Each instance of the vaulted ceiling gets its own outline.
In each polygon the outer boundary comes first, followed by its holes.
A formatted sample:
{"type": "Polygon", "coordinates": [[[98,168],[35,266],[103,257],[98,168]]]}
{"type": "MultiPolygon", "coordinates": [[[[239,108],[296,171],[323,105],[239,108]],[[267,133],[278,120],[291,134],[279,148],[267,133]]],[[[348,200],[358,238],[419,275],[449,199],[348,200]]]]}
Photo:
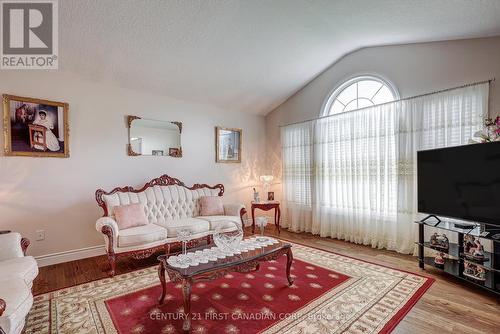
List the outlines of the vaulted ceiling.
{"type": "Polygon", "coordinates": [[[59,0],[59,38],[60,70],[78,73],[93,80],[110,82],[119,86],[147,91],[235,111],[266,114],[344,55],[357,49],[370,46],[479,37],[500,35],[500,0],[329,0],[231,0],[59,0]]]}

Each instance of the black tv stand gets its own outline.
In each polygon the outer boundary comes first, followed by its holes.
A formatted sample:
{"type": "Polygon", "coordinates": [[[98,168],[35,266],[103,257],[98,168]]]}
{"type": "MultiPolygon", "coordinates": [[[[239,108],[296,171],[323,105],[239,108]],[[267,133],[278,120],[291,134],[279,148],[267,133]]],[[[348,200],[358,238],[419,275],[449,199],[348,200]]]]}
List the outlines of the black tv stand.
{"type": "Polygon", "coordinates": [[[475,224],[466,228],[455,227],[454,222],[444,221],[435,216],[431,215],[420,221],[414,222],[419,225],[418,250],[418,260],[420,268],[425,269],[425,266],[431,266],[480,288],[484,289],[500,297],[500,239],[491,238],[497,233],[500,233],[500,228],[498,225],[484,224],[475,224]],[[486,241],[490,242],[492,246],[490,250],[484,252],[486,262],[479,262],[466,257],[464,253],[464,236],[472,236],[475,238],[480,238],[481,244],[486,245],[486,241]],[[451,240],[450,235],[456,233],[458,242],[453,244],[450,240],[448,250],[446,251],[432,247],[430,242],[425,237],[424,233],[426,227],[431,227],[440,229],[442,234],[447,234],[448,239],[451,240]],[[484,271],[484,281],[472,277],[464,273],[466,266],[470,266],[471,264],[484,271]],[[435,256],[439,253],[443,253],[444,264],[435,264],[435,256]],[[437,222],[428,222],[430,217],[437,219],[437,222]],[[484,236],[480,236],[483,231],[491,232],[484,236]]]}

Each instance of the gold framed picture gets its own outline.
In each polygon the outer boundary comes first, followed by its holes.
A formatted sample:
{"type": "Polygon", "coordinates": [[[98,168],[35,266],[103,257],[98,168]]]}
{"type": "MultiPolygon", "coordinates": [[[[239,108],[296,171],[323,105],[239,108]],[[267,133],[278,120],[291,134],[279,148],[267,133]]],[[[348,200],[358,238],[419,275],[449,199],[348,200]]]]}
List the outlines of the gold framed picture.
{"type": "Polygon", "coordinates": [[[4,133],[4,150],[6,156],[54,157],[58,157],[65,158],[69,157],[69,123],[68,119],[69,107],[67,103],[58,102],[39,99],[16,96],[4,94],[3,99],[4,133]]]}
{"type": "Polygon", "coordinates": [[[241,163],[242,139],[242,129],[230,128],[216,127],[216,163],[241,163]]]}

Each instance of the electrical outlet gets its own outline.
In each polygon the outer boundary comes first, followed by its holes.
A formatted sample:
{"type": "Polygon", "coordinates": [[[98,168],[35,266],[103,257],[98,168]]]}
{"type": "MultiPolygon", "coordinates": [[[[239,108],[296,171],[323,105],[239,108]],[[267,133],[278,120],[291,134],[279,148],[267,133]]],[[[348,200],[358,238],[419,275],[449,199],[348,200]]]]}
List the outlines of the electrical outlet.
{"type": "Polygon", "coordinates": [[[45,239],[45,230],[37,230],[36,233],[36,241],[41,241],[45,239]]]}

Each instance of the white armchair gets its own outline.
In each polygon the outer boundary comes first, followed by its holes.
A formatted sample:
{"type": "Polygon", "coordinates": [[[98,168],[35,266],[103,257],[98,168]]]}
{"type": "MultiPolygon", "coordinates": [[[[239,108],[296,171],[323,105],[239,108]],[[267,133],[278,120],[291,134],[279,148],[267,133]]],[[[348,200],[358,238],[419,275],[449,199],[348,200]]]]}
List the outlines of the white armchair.
{"type": "Polygon", "coordinates": [[[33,302],[33,298],[31,290],[33,281],[38,274],[38,267],[34,258],[30,256],[24,256],[29,245],[29,240],[21,237],[20,233],[8,233],[6,234],[0,234],[0,327],[6,334],[16,334],[21,333],[25,323],[25,318],[32,306],[33,302]]]}

